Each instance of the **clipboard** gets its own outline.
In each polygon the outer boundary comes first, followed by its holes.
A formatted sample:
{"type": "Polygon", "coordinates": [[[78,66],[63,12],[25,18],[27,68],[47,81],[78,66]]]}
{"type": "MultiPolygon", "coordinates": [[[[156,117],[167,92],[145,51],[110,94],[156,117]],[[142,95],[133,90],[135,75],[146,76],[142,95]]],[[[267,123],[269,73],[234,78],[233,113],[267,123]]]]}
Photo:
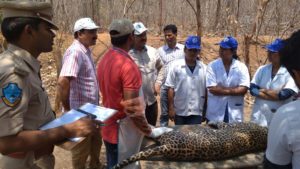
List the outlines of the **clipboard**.
{"type": "MultiPolygon", "coordinates": [[[[80,119],[80,118],[88,116],[95,120],[99,121],[104,122],[117,113],[117,110],[112,109],[103,107],[89,103],[86,103],[77,109],[73,109],[65,113],[59,117],[45,124],[38,129],[43,130],[45,130],[58,127],[67,124],[74,122],[80,119]]],[[[67,150],[71,150],[72,149],[81,142],[85,138],[76,137],[78,138],[68,138],[69,141],[66,141],[62,143],[58,144],[58,146],[67,150]]]]}

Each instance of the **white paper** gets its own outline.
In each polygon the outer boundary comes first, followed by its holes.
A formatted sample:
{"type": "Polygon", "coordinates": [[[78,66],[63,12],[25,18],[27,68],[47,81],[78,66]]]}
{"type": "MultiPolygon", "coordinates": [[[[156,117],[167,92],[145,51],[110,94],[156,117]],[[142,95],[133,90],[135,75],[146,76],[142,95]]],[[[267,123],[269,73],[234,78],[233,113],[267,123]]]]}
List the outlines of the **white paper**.
{"type": "MultiPolygon", "coordinates": [[[[79,119],[88,115],[85,114],[80,112],[73,109],[69,111],[68,111],[58,118],[40,127],[40,130],[45,130],[58,127],[60,126],[74,122],[79,119]]],[[[96,115],[96,120],[103,122],[104,122],[112,116],[117,112],[116,110],[103,107],[95,105],[90,103],[87,103],[85,104],[78,109],[80,109],[86,112],[96,115]]],[[[82,138],[70,138],[71,141],[78,141],[82,138]]]]}

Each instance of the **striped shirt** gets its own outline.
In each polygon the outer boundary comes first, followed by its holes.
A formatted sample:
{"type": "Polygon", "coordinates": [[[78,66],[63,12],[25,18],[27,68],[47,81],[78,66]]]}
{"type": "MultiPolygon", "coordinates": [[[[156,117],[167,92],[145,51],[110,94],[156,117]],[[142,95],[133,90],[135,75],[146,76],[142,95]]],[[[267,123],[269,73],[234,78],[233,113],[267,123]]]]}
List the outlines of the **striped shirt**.
{"type": "Polygon", "coordinates": [[[184,45],[177,43],[175,47],[176,48],[169,48],[169,46],[167,45],[165,45],[159,48],[158,51],[159,54],[164,65],[164,68],[159,72],[158,79],[162,79],[161,83],[164,84],[168,73],[169,71],[169,67],[170,63],[177,59],[184,59],[184,45]]]}
{"type": "Polygon", "coordinates": [[[141,72],[142,76],[143,85],[142,86],[145,101],[147,105],[151,105],[156,102],[156,98],[154,93],[154,86],[157,79],[157,75],[162,66],[162,63],[159,55],[156,49],[150,46],[146,45],[144,49],[140,51],[133,49],[132,49],[128,52],[139,68],[141,72]]]}
{"type": "Polygon", "coordinates": [[[66,51],[63,58],[62,68],[60,73],[60,77],[73,77],[70,83],[70,91],[69,100],[71,109],[80,107],[82,105],[88,102],[94,104],[99,105],[99,87],[96,75],[95,65],[92,59],[90,50],[81,44],[78,40],[74,40],[72,44],[66,51]]]}

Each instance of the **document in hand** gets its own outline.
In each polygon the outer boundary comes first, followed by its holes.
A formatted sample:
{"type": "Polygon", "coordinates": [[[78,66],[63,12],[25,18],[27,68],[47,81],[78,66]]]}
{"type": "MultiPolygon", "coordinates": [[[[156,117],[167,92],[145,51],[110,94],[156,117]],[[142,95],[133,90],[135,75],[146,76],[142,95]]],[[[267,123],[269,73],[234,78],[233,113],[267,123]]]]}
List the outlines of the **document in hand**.
{"type": "MultiPolygon", "coordinates": [[[[86,103],[78,109],[73,109],[65,113],[61,116],[46,124],[41,127],[40,126],[40,130],[45,130],[58,127],[66,124],[71,123],[83,117],[89,116],[95,120],[97,120],[103,122],[104,122],[118,112],[116,110],[103,107],[95,105],[90,103],[86,103]]],[[[71,141],[78,141],[82,138],[70,138],[71,141]]]]}

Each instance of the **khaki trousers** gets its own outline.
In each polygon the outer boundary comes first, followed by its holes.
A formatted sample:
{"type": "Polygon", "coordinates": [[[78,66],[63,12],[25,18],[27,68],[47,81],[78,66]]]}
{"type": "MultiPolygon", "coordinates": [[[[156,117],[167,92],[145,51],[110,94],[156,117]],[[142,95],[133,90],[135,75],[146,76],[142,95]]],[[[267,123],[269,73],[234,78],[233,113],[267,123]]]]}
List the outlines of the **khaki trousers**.
{"type": "Polygon", "coordinates": [[[90,160],[88,166],[89,168],[94,169],[98,168],[101,166],[100,159],[99,159],[102,143],[102,138],[99,130],[99,134],[87,137],[80,144],[73,148],[71,152],[72,154],[72,164],[74,169],[85,169],[86,164],[88,156],[90,156],[90,160]]]}

